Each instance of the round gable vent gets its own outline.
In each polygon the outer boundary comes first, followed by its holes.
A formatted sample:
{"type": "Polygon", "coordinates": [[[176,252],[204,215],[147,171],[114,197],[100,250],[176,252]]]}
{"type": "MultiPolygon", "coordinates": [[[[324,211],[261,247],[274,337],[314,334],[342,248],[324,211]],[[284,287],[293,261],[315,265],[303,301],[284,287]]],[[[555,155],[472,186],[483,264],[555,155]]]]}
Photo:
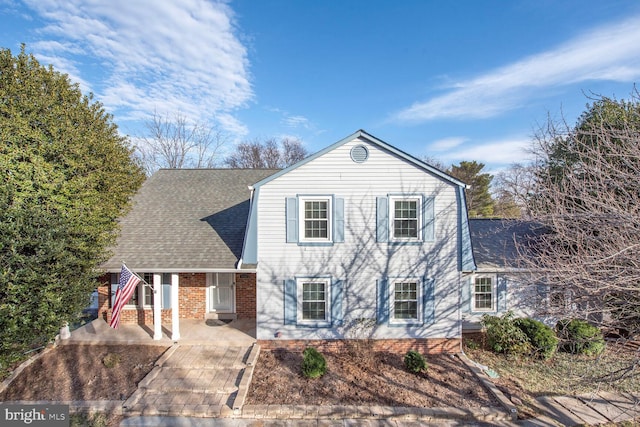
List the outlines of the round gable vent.
{"type": "Polygon", "coordinates": [[[369,153],[367,148],[363,145],[357,145],[352,148],[350,152],[351,159],[356,163],[363,163],[368,159],[369,153]]]}

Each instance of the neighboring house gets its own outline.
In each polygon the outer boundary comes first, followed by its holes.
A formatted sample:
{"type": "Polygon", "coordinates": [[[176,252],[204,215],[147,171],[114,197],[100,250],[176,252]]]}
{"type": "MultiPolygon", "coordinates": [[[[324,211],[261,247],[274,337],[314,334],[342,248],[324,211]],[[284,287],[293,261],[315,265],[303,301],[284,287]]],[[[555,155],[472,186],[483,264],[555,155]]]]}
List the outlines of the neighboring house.
{"type": "MultiPolygon", "coordinates": [[[[161,170],[148,179],[136,197],[131,211],[122,221],[122,232],[112,257],[104,266],[108,273],[99,289],[101,316],[108,320],[121,262],[157,287],[159,304],[154,304],[150,288],[142,286],[123,314],[123,322],[151,323],[153,308],[165,324],[170,321],[174,339],[179,339],[179,319],[216,316],[256,318],[257,340],[264,348],[300,348],[309,343],[323,347],[340,346],[345,338],[373,338],[376,347],[405,351],[412,348],[425,352],[458,352],[462,330],[460,301],[462,284],[468,285],[468,273],[476,272],[462,182],[372,136],[361,130],[284,170],[161,170]]],[[[156,322],[154,338],[161,337],[160,322],[156,322]]]]}
{"type": "Polygon", "coordinates": [[[463,276],[461,299],[462,324],[463,332],[471,332],[481,329],[481,322],[483,314],[501,315],[511,310],[516,317],[537,317],[537,310],[545,305],[548,292],[547,287],[533,286],[526,279],[529,272],[519,264],[519,250],[517,243],[523,244],[540,232],[540,227],[529,221],[513,219],[474,219],[469,220],[474,256],[478,268],[472,272],[466,272],[463,276]]]}

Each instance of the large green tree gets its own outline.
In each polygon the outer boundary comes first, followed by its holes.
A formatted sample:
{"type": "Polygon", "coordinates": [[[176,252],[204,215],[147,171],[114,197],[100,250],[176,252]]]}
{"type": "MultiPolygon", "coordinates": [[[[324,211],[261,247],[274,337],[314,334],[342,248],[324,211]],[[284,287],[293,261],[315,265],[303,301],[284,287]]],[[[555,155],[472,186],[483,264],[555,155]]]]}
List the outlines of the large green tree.
{"type": "Polygon", "coordinates": [[[462,181],[470,186],[465,192],[467,202],[468,212],[470,217],[489,217],[493,216],[494,206],[494,201],[489,190],[493,176],[488,173],[481,173],[485,165],[476,161],[463,161],[458,165],[452,165],[449,171],[449,174],[462,181]]]}
{"type": "Polygon", "coordinates": [[[116,220],[127,206],[131,197],[145,179],[142,170],[132,159],[128,141],[120,135],[110,115],[91,96],[83,96],[77,84],[72,84],[67,76],[41,64],[23,47],[15,57],[9,49],[0,49],[0,172],[2,179],[0,190],[0,368],[5,369],[24,349],[44,344],[53,337],[64,323],[71,321],[86,307],[95,284],[99,264],[105,259],[107,249],[114,241],[117,230],[116,220]]]}

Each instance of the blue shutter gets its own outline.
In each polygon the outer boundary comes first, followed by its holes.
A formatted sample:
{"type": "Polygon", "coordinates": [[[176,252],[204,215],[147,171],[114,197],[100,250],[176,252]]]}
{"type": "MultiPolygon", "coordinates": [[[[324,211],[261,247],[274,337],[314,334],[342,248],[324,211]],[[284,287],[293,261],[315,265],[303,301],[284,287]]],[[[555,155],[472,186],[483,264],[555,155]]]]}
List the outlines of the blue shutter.
{"type": "Polygon", "coordinates": [[[422,228],[423,226],[423,241],[435,241],[435,201],[434,197],[423,197],[422,228]]]}
{"type": "Polygon", "coordinates": [[[380,324],[389,323],[389,295],[388,282],[385,278],[377,281],[377,323],[380,324]]]}
{"type": "Polygon", "coordinates": [[[333,241],[340,243],[344,242],[344,198],[334,198],[334,232],[333,241]]]}
{"type": "Polygon", "coordinates": [[[298,242],[298,198],[286,198],[286,243],[293,243],[298,242]]]}
{"type": "Polygon", "coordinates": [[[337,280],[332,284],[331,293],[331,306],[332,326],[341,326],[343,322],[343,307],[342,302],[344,298],[344,282],[341,280],[337,280]]]}
{"type": "Polygon", "coordinates": [[[461,281],[462,290],[461,288],[461,311],[464,313],[473,311],[472,299],[472,295],[471,290],[474,285],[474,280],[472,275],[468,280],[464,277],[461,281]]]}
{"type": "Polygon", "coordinates": [[[422,298],[423,320],[424,324],[429,325],[435,323],[435,280],[428,278],[424,278],[423,283],[423,291],[422,298]]]}
{"type": "Polygon", "coordinates": [[[165,309],[170,309],[171,307],[171,284],[162,284],[162,308],[165,309]]]}
{"type": "Polygon", "coordinates": [[[377,208],[376,241],[379,242],[387,242],[389,234],[389,222],[388,197],[377,197],[377,208]]]}
{"type": "Polygon", "coordinates": [[[288,279],[284,281],[284,325],[295,325],[297,322],[297,290],[296,281],[292,279],[288,279]]]}
{"type": "Polygon", "coordinates": [[[171,273],[162,273],[161,300],[162,302],[161,307],[164,309],[171,309],[171,273]]]}
{"type": "Polygon", "coordinates": [[[497,312],[507,312],[507,278],[504,276],[498,276],[497,281],[497,312]]]}

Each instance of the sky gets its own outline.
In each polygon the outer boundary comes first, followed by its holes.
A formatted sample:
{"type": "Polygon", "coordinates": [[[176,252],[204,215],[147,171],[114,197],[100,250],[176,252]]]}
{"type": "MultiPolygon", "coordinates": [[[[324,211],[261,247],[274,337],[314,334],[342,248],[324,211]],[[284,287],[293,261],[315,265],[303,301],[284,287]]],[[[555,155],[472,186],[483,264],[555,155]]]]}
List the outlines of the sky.
{"type": "Polygon", "coordinates": [[[43,64],[51,64],[103,104],[123,134],[136,138],[144,135],[144,124],[156,113],[163,116],[180,116],[221,129],[233,143],[288,137],[300,138],[308,152],[315,152],[361,129],[415,157],[435,159],[446,165],[472,159],[486,164],[489,171],[496,172],[515,162],[525,161],[533,135],[549,118],[574,123],[595,95],[628,99],[640,77],[640,2],[611,0],[433,1],[332,0],[318,1],[292,0],[0,0],[0,47],[19,53],[21,43],[43,64]]]}

